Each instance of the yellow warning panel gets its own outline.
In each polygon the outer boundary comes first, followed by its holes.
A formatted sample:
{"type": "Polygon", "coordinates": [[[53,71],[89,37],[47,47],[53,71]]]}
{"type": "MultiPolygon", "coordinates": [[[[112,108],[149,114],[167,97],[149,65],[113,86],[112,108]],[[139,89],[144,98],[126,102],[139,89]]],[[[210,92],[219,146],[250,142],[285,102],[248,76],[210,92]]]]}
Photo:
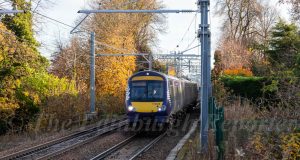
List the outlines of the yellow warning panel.
{"type": "Polygon", "coordinates": [[[158,76],[139,76],[132,78],[132,81],[147,80],[154,80],[163,81],[163,78],[158,76]]]}
{"type": "Polygon", "coordinates": [[[137,112],[147,113],[158,112],[158,108],[162,106],[163,102],[131,102],[132,106],[136,109],[136,113],[137,112]]]}

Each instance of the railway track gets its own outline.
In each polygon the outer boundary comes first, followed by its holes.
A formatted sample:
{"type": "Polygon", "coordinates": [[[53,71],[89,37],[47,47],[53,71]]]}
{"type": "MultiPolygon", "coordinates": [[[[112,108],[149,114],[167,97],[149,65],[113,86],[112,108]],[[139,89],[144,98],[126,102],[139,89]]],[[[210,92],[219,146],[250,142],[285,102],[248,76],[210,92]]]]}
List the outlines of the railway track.
{"type": "Polygon", "coordinates": [[[0,160],[25,159],[48,159],[54,156],[56,156],[72,149],[81,145],[91,142],[96,139],[103,135],[115,130],[116,130],[127,125],[127,121],[126,118],[122,118],[124,119],[117,120],[113,122],[107,123],[103,125],[99,126],[66,136],[58,139],[41,144],[9,155],[2,157],[0,157],[0,160]]]}
{"type": "MultiPolygon", "coordinates": [[[[134,151],[132,152],[122,153],[118,153],[119,156],[123,154],[125,154],[126,158],[114,157],[112,154],[116,153],[122,149],[128,147],[130,148],[129,144],[132,143],[140,141],[137,137],[139,135],[137,134],[132,136],[114,146],[96,156],[91,159],[92,160],[112,159],[127,159],[132,160],[136,158],[149,149],[164,137],[166,136],[167,132],[164,132],[150,141],[148,140],[144,140],[144,145],[145,143],[147,144],[142,147],[139,146],[138,149],[134,149],[134,151]],[[113,157],[108,157],[111,156],[113,157]]],[[[135,147],[137,146],[136,144],[135,147]]]]}

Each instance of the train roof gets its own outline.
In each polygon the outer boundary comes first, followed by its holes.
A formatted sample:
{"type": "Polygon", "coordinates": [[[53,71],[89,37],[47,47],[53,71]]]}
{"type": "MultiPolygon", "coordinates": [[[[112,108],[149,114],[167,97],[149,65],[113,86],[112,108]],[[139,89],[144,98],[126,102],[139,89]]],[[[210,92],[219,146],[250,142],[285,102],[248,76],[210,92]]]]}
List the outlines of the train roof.
{"type": "Polygon", "coordinates": [[[154,73],[159,75],[165,78],[166,79],[179,80],[183,81],[197,83],[183,78],[174,77],[174,76],[167,75],[163,73],[155,71],[146,70],[144,71],[140,71],[132,75],[129,79],[130,79],[135,76],[138,76],[139,74],[148,73],[154,73]]]}

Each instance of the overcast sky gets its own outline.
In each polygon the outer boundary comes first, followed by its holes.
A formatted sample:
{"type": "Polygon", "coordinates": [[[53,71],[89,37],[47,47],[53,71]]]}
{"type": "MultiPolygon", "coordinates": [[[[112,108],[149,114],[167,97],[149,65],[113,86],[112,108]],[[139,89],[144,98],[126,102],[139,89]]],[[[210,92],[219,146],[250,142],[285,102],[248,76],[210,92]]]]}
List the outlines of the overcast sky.
{"type": "MultiPolygon", "coordinates": [[[[195,41],[196,31],[200,18],[199,13],[195,19],[195,13],[186,13],[184,14],[171,14],[165,15],[168,17],[167,22],[167,29],[166,33],[159,35],[159,40],[157,43],[158,47],[154,46],[152,47],[155,52],[159,54],[168,53],[175,50],[177,51],[181,51],[185,49],[189,46],[191,47],[195,46],[199,43],[197,39],[195,41]],[[186,32],[186,35],[183,39],[183,37],[186,32]],[[178,43],[180,45],[177,47],[178,43]],[[190,27],[188,31],[189,25],[190,27]],[[190,43],[195,42],[192,44],[190,43]]],[[[45,9],[39,9],[38,11],[50,17],[63,22],[70,25],[75,26],[75,21],[79,15],[77,11],[81,9],[88,9],[88,0],[56,0],[54,4],[50,5],[45,9]]],[[[48,58],[55,50],[55,41],[59,36],[63,41],[67,42],[70,36],[70,32],[71,28],[65,26],[49,20],[44,19],[45,23],[41,26],[38,27],[43,30],[40,30],[38,34],[38,40],[43,44],[41,50],[42,54],[48,58]]],[[[220,27],[223,21],[218,17],[211,13],[210,18],[210,22],[212,34],[212,53],[216,48],[221,34],[220,31],[220,27]]],[[[197,9],[196,0],[163,0],[163,2],[168,9],[197,9]]],[[[215,0],[212,0],[211,5],[211,12],[215,11],[214,10],[215,0]]],[[[192,54],[199,51],[196,49],[188,52],[192,54]]],[[[285,14],[288,12],[281,8],[281,12],[285,14]]]]}
{"type": "MultiPolygon", "coordinates": [[[[157,46],[152,47],[154,51],[159,54],[168,53],[175,50],[177,51],[181,51],[185,49],[189,46],[191,47],[195,46],[199,43],[197,39],[195,39],[196,34],[195,34],[200,18],[198,13],[196,18],[194,13],[182,13],[180,14],[167,14],[167,29],[165,33],[159,34],[158,39],[157,46]],[[178,43],[180,45],[177,47],[178,43]]],[[[74,26],[75,22],[79,15],[77,11],[81,9],[87,9],[88,5],[87,4],[88,0],[57,0],[54,4],[43,10],[39,9],[43,14],[55,19],[74,26]]],[[[55,51],[55,40],[60,36],[63,41],[67,41],[70,36],[70,28],[52,21],[45,19],[46,22],[38,28],[42,29],[38,34],[38,40],[42,42],[43,46],[41,49],[43,55],[49,58],[51,54],[55,51]]],[[[197,9],[196,0],[162,0],[167,9],[197,9]]],[[[219,34],[218,27],[220,27],[221,22],[212,16],[211,17],[211,22],[216,21],[219,23],[211,23],[213,33],[212,38],[213,48],[215,48],[217,40],[219,34]]],[[[197,53],[198,51],[196,48],[189,53],[197,53]]]]}

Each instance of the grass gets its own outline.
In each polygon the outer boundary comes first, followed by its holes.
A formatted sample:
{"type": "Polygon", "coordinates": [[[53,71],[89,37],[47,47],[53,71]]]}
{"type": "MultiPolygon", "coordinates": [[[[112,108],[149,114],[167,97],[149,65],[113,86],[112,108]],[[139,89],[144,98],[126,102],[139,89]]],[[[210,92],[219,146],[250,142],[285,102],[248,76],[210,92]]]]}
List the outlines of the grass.
{"type": "MultiPolygon", "coordinates": [[[[200,159],[217,159],[218,153],[218,148],[215,144],[215,134],[213,129],[209,130],[209,141],[208,150],[207,154],[201,154],[200,150],[199,139],[200,133],[199,128],[191,137],[181,150],[179,151],[178,155],[178,159],[182,160],[187,159],[195,160],[200,159]]],[[[255,113],[254,108],[251,103],[251,102],[245,99],[239,98],[227,102],[224,108],[225,120],[229,121],[250,120],[257,118],[257,114],[255,113]]],[[[237,131],[233,133],[225,131],[224,135],[225,139],[224,148],[225,146],[225,159],[243,159],[244,157],[242,156],[243,152],[243,148],[248,141],[249,143],[249,137],[248,139],[249,134],[245,133],[245,131],[240,131],[242,132],[237,131]]]]}
{"type": "Polygon", "coordinates": [[[211,159],[215,159],[217,155],[217,149],[214,142],[214,134],[213,130],[210,130],[209,132],[208,145],[208,149],[207,153],[209,154],[204,154],[200,152],[200,141],[199,136],[200,138],[199,131],[200,133],[199,127],[192,135],[186,143],[178,153],[177,158],[179,160],[183,160],[187,159],[192,160],[204,159],[202,160],[211,159]]]}
{"type": "Polygon", "coordinates": [[[229,101],[225,103],[224,112],[225,120],[239,120],[250,119],[254,119],[258,116],[255,115],[257,115],[254,110],[254,107],[249,100],[241,98],[242,97],[237,97],[235,100],[229,101]]]}

